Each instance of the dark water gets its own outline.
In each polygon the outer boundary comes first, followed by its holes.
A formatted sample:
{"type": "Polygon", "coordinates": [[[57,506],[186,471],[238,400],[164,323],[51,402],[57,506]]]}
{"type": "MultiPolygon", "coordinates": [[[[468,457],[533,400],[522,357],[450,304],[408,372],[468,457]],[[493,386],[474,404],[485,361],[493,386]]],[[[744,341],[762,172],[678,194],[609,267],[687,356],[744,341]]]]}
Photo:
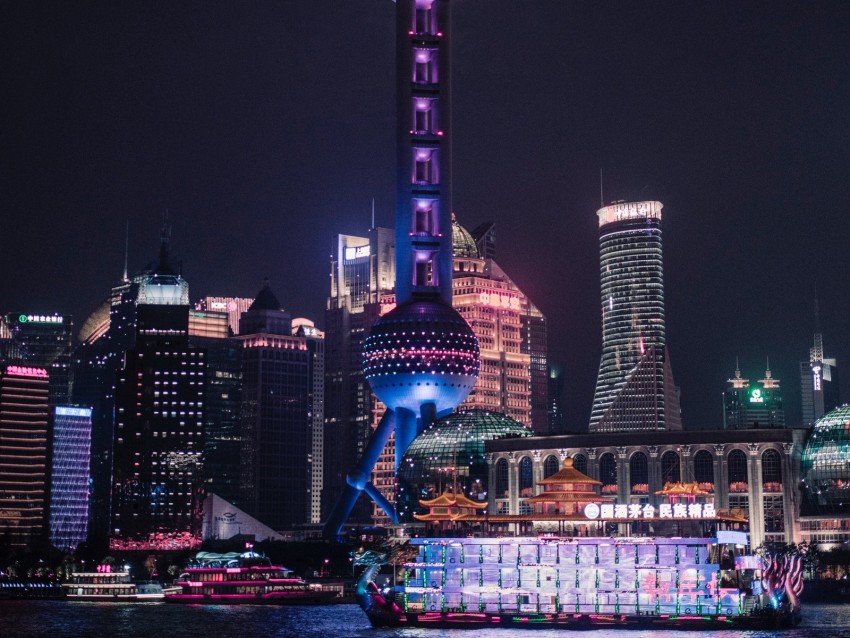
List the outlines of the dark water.
{"type": "Polygon", "coordinates": [[[113,638],[226,638],[232,636],[243,638],[331,638],[335,637],[366,638],[507,638],[564,638],[572,634],[583,638],[717,638],[764,638],[782,636],[786,638],[850,638],[850,605],[805,605],[803,624],[795,630],[760,632],[611,631],[607,630],[576,632],[546,629],[534,631],[513,629],[461,630],[405,629],[400,630],[372,629],[359,607],[352,605],[314,607],[282,606],[187,606],[158,603],[97,603],[33,600],[29,601],[0,601],[0,638],[59,638],[78,637],[113,638]]]}

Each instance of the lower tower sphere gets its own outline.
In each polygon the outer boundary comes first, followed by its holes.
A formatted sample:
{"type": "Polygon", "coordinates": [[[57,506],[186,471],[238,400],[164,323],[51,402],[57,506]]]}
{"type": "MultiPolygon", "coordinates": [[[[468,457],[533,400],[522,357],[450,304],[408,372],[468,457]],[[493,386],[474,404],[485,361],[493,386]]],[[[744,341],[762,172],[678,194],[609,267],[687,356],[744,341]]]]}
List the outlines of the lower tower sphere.
{"type": "Polygon", "coordinates": [[[433,403],[438,413],[456,408],[467,396],[476,382],[479,370],[479,347],[474,332],[456,310],[439,302],[417,300],[398,306],[376,321],[364,343],[364,373],[372,389],[381,401],[391,409],[405,408],[418,414],[423,404],[433,403]]]}

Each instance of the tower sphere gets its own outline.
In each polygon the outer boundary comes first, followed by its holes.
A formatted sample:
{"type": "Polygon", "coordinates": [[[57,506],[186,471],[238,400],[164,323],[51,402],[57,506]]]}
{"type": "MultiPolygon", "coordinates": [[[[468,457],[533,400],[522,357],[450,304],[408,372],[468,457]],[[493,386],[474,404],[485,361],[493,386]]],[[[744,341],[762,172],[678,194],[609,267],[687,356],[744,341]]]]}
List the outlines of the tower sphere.
{"type": "Polygon", "coordinates": [[[850,406],[844,405],[828,413],[816,421],[803,451],[801,461],[801,472],[805,502],[802,508],[809,510],[809,514],[829,515],[850,513],[850,464],[847,459],[850,458],[850,406]]]}
{"type": "Polygon", "coordinates": [[[422,404],[433,403],[438,413],[456,408],[472,390],[479,372],[479,346],[473,331],[457,311],[439,302],[415,300],[397,307],[376,321],[364,343],[364,367],[365,375],[377,397],[391,409],[406,408],[419,415],[422,404]]]}

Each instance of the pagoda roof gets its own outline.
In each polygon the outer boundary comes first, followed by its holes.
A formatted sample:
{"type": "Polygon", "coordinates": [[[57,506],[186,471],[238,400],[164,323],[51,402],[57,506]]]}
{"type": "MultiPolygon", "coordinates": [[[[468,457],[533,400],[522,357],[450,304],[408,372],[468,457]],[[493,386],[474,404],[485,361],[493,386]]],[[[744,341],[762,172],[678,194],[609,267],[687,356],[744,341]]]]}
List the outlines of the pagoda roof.
{"type": "Polygon", "coordinates": [[[697,482],[684,483],[680,482],[669,482],[665,484],[663,489],[655,492],[656,495],[671,496],[685,496],[689,497],[704,496],[710,496],[709,492],[700,489],[697,482]]]}
{"type": "Polygon", "coordinates": [[[461,494],[457,494],[449,492],[445,492],[432,500],[419,500],[420,505],[424,507],[453,507],[484,509],[487,507],[487,503],[482,503],[474,501],[461,494]]]}
{"type": "Polygon", "coordinates": [[[614,496],[601,496],[593,492],[544,492],[524,500],[525,503],[554,502],[596,502],[596,503],[616,500],[614,496]]]}
{"type": "Polygon", "coordinates": [[[537,485],[558,484],[581,484],[602,485],[602,483],[587,476],[573,467],[573,458],[566,458],[564,461],[564,467],[554,474],[538,482],[537,485]]]}

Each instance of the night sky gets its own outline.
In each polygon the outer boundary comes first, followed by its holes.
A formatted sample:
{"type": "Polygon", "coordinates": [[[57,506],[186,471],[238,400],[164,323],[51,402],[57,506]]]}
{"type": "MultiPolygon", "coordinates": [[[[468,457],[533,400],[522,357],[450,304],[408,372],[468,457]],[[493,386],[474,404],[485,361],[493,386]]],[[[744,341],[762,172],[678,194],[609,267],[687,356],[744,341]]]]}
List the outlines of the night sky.
{"type": "MultiPolygon", "coordinates": [[[[784,386],[787,421],[799,422],[799,361],[808,358],[816,290],[827,354],[839,357],[845,386],[850,386],[850,14],[849,2],[569,2],[565,0],[454,0],[454,210],[469,229],[486,220],[497,224],[497,261],[549,317],[551,357],[565,367],[568,416],[574,428],[587,425],[601,342],[596,209],[600,202],[599,171],[603,171],[605,201],[655,199],[663,202],[668,344],[687,428],[720,426],[721,393],[738,354],[745,377],[761,379],[766,355],[784,386]]],[[[130,268],[135,271],[156,258],[161,215],[170,211],[173,258],[181,261],[193,300],[208,294],[254,296],[266,275],[286,309],[322,324],[331,253],[336,233],[366,233],[374,197],[378,225],[394,225],[394,6],[390,0],[288,0],[284,2],[22,2],[6,3],[0,28],[1,160],[0,311],[73,313],[78,327],[117,281],[123,269],[125,223],[130,223],[130,268]]]]}

